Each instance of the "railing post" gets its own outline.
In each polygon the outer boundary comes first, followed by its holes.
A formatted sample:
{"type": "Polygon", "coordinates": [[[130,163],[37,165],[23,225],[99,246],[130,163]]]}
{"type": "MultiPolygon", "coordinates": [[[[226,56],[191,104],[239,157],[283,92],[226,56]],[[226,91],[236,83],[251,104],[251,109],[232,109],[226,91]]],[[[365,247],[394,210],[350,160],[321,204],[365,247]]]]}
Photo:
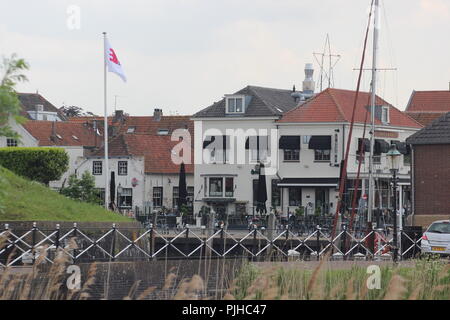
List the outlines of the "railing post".
{"type": "Polygon", "coordinates": [[[255,224],[253,224],[253,250],[252,250],[255,255],[257,252],[257,225],[255,224]]]}
{"type": "MultiPolygon", "coordinates": [[[[289,226],[290,225],[286,224],[285,229],[286,229],[285,242],[288,250],[287,250],[289,253],[289,247],[288,243],[289,235],[289,226]]],[[[287,253],[286,258],[286,261],[289,261],[289,255],[287,253]]]]}
{"type": "Polygon", "coordinates": [[[116,242],[116,225],[114,222],[112,225],[112,242],[111,249],[112,261],[115,261],[115,250],[116,242]]]}
{"type": "MultiPolygon", "coordinates": [[[[344,224],[342,226],[343,231],[342,238],[342,244],[341,249],[343,252],[343,260],[347,260],[347,254],[346,256],[347,250],[347,226],[348,225],[344,224]]],[[[335,239],[331,239],[332,242],[335,239]]]]}
{"type": "Polygon", "coordinates": [[[226,251],[226,239],[224,239],[224,226],[222,223],[220,227],[221,229],[220,238],[222,242],[223,240],[223,248],[222,255],[224,258],[224,254],[226,251]]]}
{"type": "Polygon", "coordinates": [[[188,242],[189,234],[189,224],[186,224],[186,234],[185,239],[186,237],[185,246],[185,251],[188,255],[189,251],[189,240],[188,242]]]}
{"type": "Polygon", "coordinates": [[[151,256],[150,260],[153,259],[154,255],[154,242],[155,244],[154,237],[154,232],[153,225],[151,222],[149,225],[150,230],[149,235],[150,235],[149,237],[150,255],[151,256]]]}
{"type": "Polygon", "coordinates": [[[32,255],[32,264],[34,265],[36,258],[36,249],[35,247],[36,243],[36,239],[37,227],[36,222],[33,222],[32,233],[32,245],[31,249],[32,255]]]}
{"type": "Polygon", "coordinates": [[[55,241],[55,257],[56,259],[56,255],[60,246],[60,224],[56,224],[56,228],[55,241]]]}
{"type": "MultiPolygon", "coordinates": [[[[74,223],[73,226],[73,235],[75,239],[75,243],[76,243],[77,231],[77,223],[74,223]]],[[[77,251],[76,246],[73,250],[73,260],[74,264],[77,259],[77,251]]]]}
{"type": "Polygon", "coordinates": [[[317,225],[316,228],[317,233],[316,238],[317,254],[317,258],[316,258],[318,262],[320,259],[320,231],[321,229],[319,225],[317,225]]]}

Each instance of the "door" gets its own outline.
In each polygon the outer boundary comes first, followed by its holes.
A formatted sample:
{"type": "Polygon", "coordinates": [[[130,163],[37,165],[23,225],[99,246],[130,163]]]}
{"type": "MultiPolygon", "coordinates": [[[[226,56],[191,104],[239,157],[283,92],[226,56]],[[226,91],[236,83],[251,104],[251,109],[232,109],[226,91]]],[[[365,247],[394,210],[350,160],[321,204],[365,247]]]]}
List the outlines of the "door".
{"type": "Polygon", "coordinates": [[[315,206],[316,210],[320,210],[320,214],[322,215],[330,213],[329,212],[329,189],[327,188],[316,188],[315,191],[315,206]]]}

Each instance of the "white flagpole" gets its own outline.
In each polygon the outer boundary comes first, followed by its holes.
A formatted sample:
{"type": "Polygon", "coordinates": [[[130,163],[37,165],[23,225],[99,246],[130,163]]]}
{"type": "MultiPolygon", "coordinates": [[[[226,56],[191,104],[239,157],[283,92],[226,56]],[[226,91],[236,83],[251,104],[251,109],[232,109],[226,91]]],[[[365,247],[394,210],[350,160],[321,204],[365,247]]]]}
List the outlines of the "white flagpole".
{"type": "Polygon", "coordinates": [[[109,156],[108,149],[108,121],[107,116],[108,118],[107,109],[107,64],[106,41],[106,32],[103,32],[104,40],[104,146],[105,168],[104,172],[105,174],[105,209],[108,209],[109,197],[109,188],[108,179],[109,171],[108,154],[109,156]]]}

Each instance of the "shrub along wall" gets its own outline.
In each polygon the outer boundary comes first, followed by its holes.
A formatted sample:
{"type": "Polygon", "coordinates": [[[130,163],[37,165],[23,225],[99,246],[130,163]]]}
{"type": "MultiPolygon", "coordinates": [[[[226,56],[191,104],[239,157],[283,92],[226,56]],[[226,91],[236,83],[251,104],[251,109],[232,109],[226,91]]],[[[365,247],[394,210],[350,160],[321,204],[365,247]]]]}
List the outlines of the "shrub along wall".
{"type": "Polygon", "coordinates": [[[55,180],[59,180],[64,172],[68,170],[69,157],[63,148],[55,148],[51,147],[47,148],[43,147],[35,147],[31,148],[27,147],[8,147],[6,148],[0,148],[0,165],[22,176],[48,185],[49,182],[55,180]]]}

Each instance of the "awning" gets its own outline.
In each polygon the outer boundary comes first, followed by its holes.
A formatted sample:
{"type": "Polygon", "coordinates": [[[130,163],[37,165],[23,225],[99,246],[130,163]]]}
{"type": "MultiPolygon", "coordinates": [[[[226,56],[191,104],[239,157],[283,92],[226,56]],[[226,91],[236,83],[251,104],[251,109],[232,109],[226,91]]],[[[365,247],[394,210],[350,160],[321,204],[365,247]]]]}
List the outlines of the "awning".
{"type": "Polygon", "coordinates": [[[300,148],[300,136],[281,136],[279,140],[279,149],[299,150],[300,148]]]}
{"type": "Polygon", "coordinates": [[[309,149],[320,150],[331,150],[331,136],[311,136],[310,140],[309,141],[309,149]]]}
{"type": "Polygon", "coordinates": [[[404,154],[404,155],[408,153],[407,150],[407,146],[405,142],[401,142],[396,140],[391,140],[391,143],[396,145],[397,150],[402,154],[404,154]]]}
{"type": "Polygon", "coordinates": [[[357,153],[358,155],[360,151],[360,147],[363,146],[364,148],[364,152],[370,152],[370,140],[366,138],[358,138],[357,153]],[[361,144],[361,140],[363,140],[362,145],[361,144]]]}
{"type": "Polygon", "coordinates": [[[219,142],[222,137],[222,145],[216,146],[217,147],[222,147],[223,150],[227,150],[229,148],[230,142],[229,144],[230,138],[230,136],[207,136],[203,142],[203,149],[207,148],[207,147],[215,141],[216,141],[217,138],[217,142],[218,140],[219,142]]]}
{"type": "Polygon", "coordinates": [[[338,186],[339,179],[337,178],[284,178],[278,182],[276,186],[283,187],[292,187],[296,186],[307,187],[332,187],[337,188],[338,186]]]}
{"type": "Polygon", "coordinates": [[[390,146],[388,142],[384,140],[380,139],[375,139],[374,149],[374,153],[376,154],[387,153],[389,150],[390,146]]]}
{"type": "Polygon", "coordinates": [[[261,149],[268,149],[268,136],[248,136],[246,140],[245,147],[246,150],[252,149],[256,150],[261,149]]]}

